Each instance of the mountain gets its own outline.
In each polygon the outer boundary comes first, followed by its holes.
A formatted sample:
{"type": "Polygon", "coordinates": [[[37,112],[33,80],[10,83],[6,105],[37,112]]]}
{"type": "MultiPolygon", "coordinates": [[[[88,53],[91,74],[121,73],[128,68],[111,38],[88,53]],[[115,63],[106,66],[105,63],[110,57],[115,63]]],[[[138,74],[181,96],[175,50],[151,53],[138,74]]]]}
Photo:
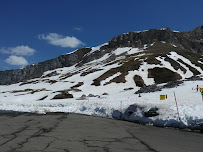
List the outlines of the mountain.
{"type": "Polygon", "coordinates": [[[179,32],[168,29],[153,29],[146,31],[125,33],[115,37],[107,43],[97,47],[82,48],[68,54],[62,55],[57,58],[26,67],[22,69],[5,71],[0,71],[0,110],[30,112],[38,113],[57,112],[67,112],[112,117],[141,123],[142,124],[152,124],[156,126],[164,126],[171,127],[188,128],[200,130],[203,123],[203,101],[202,95],[199,90],[203,88],[203,26],[201,26],[191,31],[179,32]],[[151,109],[158,109],[158,115],[149,118],[144,114],[151,109]],[[160,101],[160,95],[165,97],[167,94],[167,99],[160,101]],[[179,114],[176,113],[179,108],[179,114]]]}
{"type": "MultiPolygon", "coordinates": [[[[68,54],[62,55],[54,59],[43,62],[33,65],[29,65],[22,69],[4,71],[0,71],[1,85],[11,84],[35,78],[42,77],[43,73],[49,70],[53,70],[59,68],[75,66],[76,70],[78,68],[83,69],[87,64],[91,65],[91,68],[75,72],[84,75],[100,70],[104,70],[105,66],[118,63],[118,66],[108,70],[97,78],[92,81],[94,81],[93,85],[99,85],[102,80],[119,73],[119,75],[114,78],[109,82],[124,83],[129,71],[133,71],[137,70],[138,72],[133,79],[138,86],[148,85],[152,83],[144,82],[142,73],[149,73],[144,77],[154,78],[155,82],[154,83],[163,83],[176,80],[183,79],[202,74],[203,64],[202,66],[203,61],[202,57],[203,51],[203,26],[200,26],[191,31],[187,31],[181,32],[173,31],[168,28],[164,29],[152,29],[147,31],[126,33],[115,37],[107,43],[99,47],[82,48],[68,54]],[[146,65],[157,65],[152,68],[146,69],[142,69],[146,65]],[[104,65],[100,69],[94,68],[95,63],[96,64],[104,65]],[[170,68],[163,64],[167,63],[170,64],[170,68]],[[141,71],[143,70],[149,70],[147,71],[141,71]]],[[[74,73],[67,73],[67,75],[74,75],[74,73]]]]}

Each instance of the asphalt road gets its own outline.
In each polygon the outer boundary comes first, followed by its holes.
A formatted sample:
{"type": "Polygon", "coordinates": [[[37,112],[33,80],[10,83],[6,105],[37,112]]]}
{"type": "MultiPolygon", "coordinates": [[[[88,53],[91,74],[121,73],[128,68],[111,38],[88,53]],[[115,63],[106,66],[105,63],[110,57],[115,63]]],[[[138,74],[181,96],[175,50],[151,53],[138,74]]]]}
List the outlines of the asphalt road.
{"type": "Polygon", "coordinates": [[[203,152],[203,134],[178,130],[174,129],[153,127],[154,126],[144,126],[133,123],[98,117],[63,113],[51,113],[46,115],[28,114],[0,114],[0,152],[203,152]]]}

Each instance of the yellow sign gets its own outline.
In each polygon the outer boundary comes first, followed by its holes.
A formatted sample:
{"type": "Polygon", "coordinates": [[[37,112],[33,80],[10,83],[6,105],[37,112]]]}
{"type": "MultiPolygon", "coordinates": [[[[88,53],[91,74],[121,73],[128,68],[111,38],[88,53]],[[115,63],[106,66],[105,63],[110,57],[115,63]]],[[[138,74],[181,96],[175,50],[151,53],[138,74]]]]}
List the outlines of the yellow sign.
{"type": "Polygon", "coordinates": [[[203,88],[200,88],[200,91],[203,91],[203,88]]]}
{"type": "Polygon", "coordinates": [[[165,100],[165,95],[160,95],[160,100],[165,100]]]}

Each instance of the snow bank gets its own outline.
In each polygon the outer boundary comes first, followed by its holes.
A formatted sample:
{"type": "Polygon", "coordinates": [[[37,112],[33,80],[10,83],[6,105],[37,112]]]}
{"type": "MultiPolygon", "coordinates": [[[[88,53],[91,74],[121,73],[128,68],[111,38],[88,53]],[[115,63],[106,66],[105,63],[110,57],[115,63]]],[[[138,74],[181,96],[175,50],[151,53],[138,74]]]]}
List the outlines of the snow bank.
{"type": "MultiPolygon", "coordinates": [[[[177,127],[181,128],[200,129],[200,125],[196,125],[199,123],[203,123],[203,103],[201,93],[195,89],[197,85],[203,88],[203,84],[202,81],[186,81],[179,86],[175,88],[167,89],[157,92],[141,94],[141,98],[140,96],[133,93],[138,89],[136,88],[125,91],[116,92],[119,90],[119,85],[111,84],[106,86],[112,86],[108,89],[102,92],[108,91],[108,95],[99,94],[99,97],[88,97],[83,100],[77,100],[80,98],[67,99],[51,100],[51,97],[41,101],[36,101],[37,97],[29,94],[21,96],[16,94],[12,97],[9,92],[0,93],[1,98],[0,103],[0,109],[3,110],[25,112],[30,112],[46,114],[48,112],[64,112],[77,113],[91,115],[96,115],[106,117],[112,117],[141,123],[142,124],[149,124],[157,126],[177,127]],[[154,117],[145,117],[143,113],[147,111],[153,107],[157,107],[159,115],[154,117]],[[175,93],[178,105],[180,117],[181,120],[178,119],[177,109],[175,104],[174,91],[175,93]],[[160,96],[161,94],[169,96],[166,100],[160,100],[160,96]],[[2,96],[9,96],[6,98],[2,98],[2,96]],[[114,88],[117,87],[117,90],[114,88]]],[[[45,90],[39,96],[47,94],[45,90]]],[[[95,93],[101,93],[101,91],[95,90],[94,94],[95,93]]],[[[4,86],[0,86],[1,91],[4,86]]],[[[57,93],[51,95],[53,96],[57,93]]]]}

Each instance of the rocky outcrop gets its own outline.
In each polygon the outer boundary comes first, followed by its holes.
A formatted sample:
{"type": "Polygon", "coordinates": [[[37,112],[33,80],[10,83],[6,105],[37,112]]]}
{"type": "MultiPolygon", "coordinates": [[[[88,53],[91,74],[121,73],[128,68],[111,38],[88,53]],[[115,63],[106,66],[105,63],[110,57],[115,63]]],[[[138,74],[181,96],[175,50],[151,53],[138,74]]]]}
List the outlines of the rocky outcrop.
{"type": "Polygon", "coordinates": [[[114,37],[109,43],[109,47],[113,48],[120,47],[141,47],[145,44],[151,44],[158,41],[164,41],[164,42],[172,44],[183,49],[191,51],[196,53],[200,53],[203,54],[203,26],[200,26],[193,30],[188,32],[175,32],[169,29],[170,28],[164,29],[152,29],[147,31],[141,32],[131,32],[114,37]]]}
{"type": "Polygon", "coordinates": [[[146,93],[155,92],[160,91],[165,88],[173,88],[178,86],[184,82],[182,81],[171,81],[169,82],[163,86],[158,86],[155,84],[147,86],[145,86],[141,87],[138,91],[135,92],[135,94],[146,93]]]}

